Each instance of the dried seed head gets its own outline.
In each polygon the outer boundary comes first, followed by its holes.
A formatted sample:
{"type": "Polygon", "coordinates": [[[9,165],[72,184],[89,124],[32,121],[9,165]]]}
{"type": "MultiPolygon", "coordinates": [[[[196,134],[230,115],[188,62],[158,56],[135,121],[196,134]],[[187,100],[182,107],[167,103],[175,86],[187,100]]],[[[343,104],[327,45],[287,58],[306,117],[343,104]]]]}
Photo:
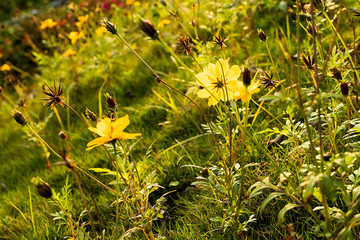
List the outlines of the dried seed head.
{"type": "Polygon", "coordinates": [[[87,108],[86,109],[86,114],[87,118],[94,122],[97,122],[97,118],[96,114],[91,111],[87,108]]]}
{"type": "Polygon", "coordinates": [[[43,86],[43,93],[49,97],[43,99],[41,100],[45,100],[49,101],[45,103],[44,102],[43,107],[46,107],[51,106],[52,110],[56,105],[57,104],[61,104],[59,105],[64,106],[64,103],[62,99],[65,98],[61,96],[63,92],[63,86],[60,82],[57,87],[55,82],[54,80],[54,84],[53,89],[44,82],[42,88],[43,86]]]}
{"type": "Polygon", "coordinates": [[[60,131],[58,135],[59,135],[60,138],[64,140],[68,139],[72,140],[71,136],[70,138],[68,134],[63,131],[60,131]]]}
{"type": "Polygon", "coordinates": [[[249,86],[251,83],[251,73],[249,69],[250,68],[245,67],[243,73],[243,82],[245,86],[249,86]]]}
{"type": "Polygon", "coordinates": [[[159,39],[159,35],[157,30],[155,28],[151,21],[148,19],[140,19],[140,21],[139,26],[142,31],[148,36],[152,39],[154,40],[158,40],[159,39]]]}
{"type": "Polygon", "coordinates": [[[218,36],[214,35],[213,34],[214,39],[214,43],[218,45],[221,50],[223,47],[227,47],[225,43],[224,42],[228,40],[227,37],[223,37],[219,34],[218,36]]]}
{"type": "Polygon", "coordinates": [[[113,34],[117,34],[117,29],[115,25],[106,18],[102,18],[100,21],[100,24],[107,29],[107,31],[113,34]]]}
{"type": "Polygon", "coordinates": [[[336,67],[332,67],[331,69],[330,67],[331,74],[332,72],[332,77],[340,81],[341,79],[342,81],[342,76],[340,70],[336,67]]]}
{"type": "Polygon", "coordinates": [[[267,39],[265,32],[261,29],[258,29],[258,36],[262,42],[265,42],[267,39]]]}
{"type": "Polygon", "coordinates": [[[309,55],[306,56],[303,52],[301,55],[301,59],[305,65],[307,69],[308,68],[310,70],[314,69],[313,68],[314,60],[315,60],[314,58],[314,54],[312,57],[309,55]]]}
{"type": "Polygon", "coordinates": [[[176,51],[180,52],[181,51],[186,51],[184,52],[188,55],[192,53],[192,47],[189,40],[189,37],[185,36],[180,36],[177,40],[176,51]]]}
{"type": "Polygon", "coordinates": [[[109,108],[115,108],[117,104],[113,98],[114,97],[112,97],[107,93],[105,94],[106,98],[106,101],[108,105],[109,108]]]}
{"type": "Polygon", "coordinates": [[[348,96],[349,94],[349,89],[348,84],[344,82],[344,84],[343,82],[340,86],[341,92],[344,96],[348,96]]]}
{"type": "Polygon", "coordinates": [[[203,168],[200,172],[200,174],[204,177],[208,177],[209,176],[209,172],[207,168],[203,168]]]}
{"type": "Polygon", "coordinates": [[[288,7],[288,12],[291,19],[295,21],[297,20],[297,16],[295,11],[293,9],[289,8],[288,7]]]}
{"type": "Polygon", "coordinates": [[[261,83],[264,87],[264,89],[270,88],[268,89],[275,88],[278,83],[279,82],[273,79],[273,75],[272,73],[268,74],[270,73],[264,71],[265,76],[262,76],[260,77],[261,83]]]}
{"type": "Polygon", "coordinates": [[[14,108],[11,112],[11,113],[14,118],[16,122],[23,126],[25,126],[26,125],[28,120],[27,120],[21,112],[15,109],[14,108]]]}

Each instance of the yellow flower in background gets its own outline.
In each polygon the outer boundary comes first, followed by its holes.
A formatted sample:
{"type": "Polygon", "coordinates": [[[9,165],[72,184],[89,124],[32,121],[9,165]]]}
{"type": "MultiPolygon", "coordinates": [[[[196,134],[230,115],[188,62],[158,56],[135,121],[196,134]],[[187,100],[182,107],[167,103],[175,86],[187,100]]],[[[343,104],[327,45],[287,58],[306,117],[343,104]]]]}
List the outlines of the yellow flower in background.
{"type": "Polygon", "coordinates": [[[166,25],[170,24],[171,22],[171,20],[169,19],[165,19],[167,18],[163,19],[158,23],[158,27],[161,28],[162,28],[166,25]]]}
{"type": "Polygon", "coordinates": [[[81,38],[85,36],[86,35],[82,32],[78,32],[72,31],[74,32],[70,32],[68,37],[69,37],[70,40],[71,38],[71,43],[74,44],[81,38]]]}
{"type": "Polygon", "coordinates": [[[134,0],[126,0],[126,5],[132,5],[134,2],[134,0]]]}
{"type": "Polygon", "coordinates": [[[88,21],[89,15],[87,14],[84,16],[79,16],[78,18],[78,22],[75,23],[75,25],[79,28],[81,28],[84,23],[88,21]]]}
{"type": "Polygon", "coordinates": [[[67,49],[63,55],[65,57],[71,56],[76,54],[76,51],[72,49],[67,49]]]}
{"type": "Polygon", "coordinates": [[[106,31],[107,33],[107,29],[104,27],[100,27],[95,31],[98,36],[102,36],[106,31]]]}
{"type": "Polygon", "coordinates": [[[3,64],[0,68],[1,71],[4,72],[12,70],[11,69],[10,65],[6,64],[3,64]]]}
{"type": "Polygon", "coordinates": [[[105,118],[100,121],[97,125],[96,128],[90,127],[88,129],[93,132],[100,136],[87,144],[87,149],[85,150],[90,150],[96,147],[112,141],[116,139],[121,140],[130,139],[134,139],[138,136],[142,136],[141,135],[140,133],[127,133],[122,131],[130,124],[130,121],[128,115],[125,116],[114,121],[113,120],[109,118],[105,118]]]}
{"type": "Polygon", "coordinates": [[[40,29],[52,28],[58,24],[51,19],[47,19],[43,21],[41,21],[40,29]]]}
{"type": "Polygon", "coordinates": [[[140,2],[139,1],[135,1],[133,5],[136,6],[134,7],[140,6],[140,2]]]}
{"type": "Polygon", "coordinates": [[[235,100],[241,99],[241,101],[245,103],[250,101],[252,96],[252,94],[254,94],[260,91],[259,86],[260,86],[260,82],[258,81],[253,82],[248,86],[246,87],[243,82],[240,82],[239,80],[238,86],[238,90],[235,92],[234,97],[235,100]]]}
{"type": "Polygon", "coordinates": [[[197,94],[200,98],[209,98],[208,105],[211,106],[217,104],[220,100],[224,101],[228,100],[233,99],[235,91],[238,89],[238,79],[240,75],[240,70],[239,66],[235,65],[230,68],[229,67],[228,61],[224,59],[220,59],[216,64],[216,65],[211,63],[200,73],[196,75],[197,82],[203,89],[199,90],[197,94]]]}

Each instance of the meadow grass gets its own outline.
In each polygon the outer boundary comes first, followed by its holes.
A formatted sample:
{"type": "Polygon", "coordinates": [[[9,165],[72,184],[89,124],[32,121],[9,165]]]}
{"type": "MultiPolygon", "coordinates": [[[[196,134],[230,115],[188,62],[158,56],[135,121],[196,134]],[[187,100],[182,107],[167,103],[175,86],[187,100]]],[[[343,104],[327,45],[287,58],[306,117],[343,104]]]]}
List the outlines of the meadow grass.
{"type": "Polygon", "coordinates": [[[0,159],[2,167],[0,171],[0,239],[294,239],[357,239],[359,219],[359,113],[357,57],[358,53],[358,1],[351,1],[176,1],[98,1],[85,0],[45,11],[24,21],[24,26],[9,25],[1,35],[8,36],[8,42],[1,40],[1,74],[0,159]],[[86,150],[90,141],[100,146],[86,150]],[[87,108],[98,117],[91,121],[87,108]],[[5,47],[10,42],[15,49],[5,47]]]}

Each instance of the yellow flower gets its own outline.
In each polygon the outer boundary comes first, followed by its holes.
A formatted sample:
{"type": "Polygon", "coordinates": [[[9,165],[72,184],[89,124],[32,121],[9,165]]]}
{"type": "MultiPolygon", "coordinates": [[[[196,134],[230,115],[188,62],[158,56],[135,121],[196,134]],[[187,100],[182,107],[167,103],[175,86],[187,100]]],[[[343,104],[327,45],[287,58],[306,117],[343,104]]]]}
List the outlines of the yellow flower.
{"type": "Polygon", "coordinates": [[[241,99],[242,102],[249,102],[251,99],[252,94],[254,94],[260,91],[259,87],[260,83],[259,81],[252,82],[247,88],[243,83],[239,81],[238,86],[238,90],[235,92],[234,97],[235,100],[241,99]]]}
{"type": "Polygon", "coordinates": [[[134,2],[134,0],[126,0],[126,5],[132,5],[134,2]]]}
{"type": "Polygon", "coordinates": [[[47,19],[43,21],[41,21],[41,24],[40,29],[52,28],[58,24],[51,19],[47,19]]]}
{"type": "Polygon", "coordinates": [[[76,54],[76,51],[72,49],[67,49],[63,55],[64,57],[71,56],[76,54]]]}
{"type": "Polygon", "coordinates": [[[135,1],[133,5],[136,6],[134,7],[140,6],[140,2],[139,1],[135,1]]]}
{"type": "Polygon", "coordinates": [[[115,121],[113,121],[109,118],[105,118],[100,121],[97,125],[96,128],[90,127],[89,126],[89,130],[101,136],[97,138],[88,143],[87,146],[88,148],[85,150],[90,150],[96,147],[112,141],[116,139],[120,140],[129,139],[134,139],[138,136],[142,136],[141,135],[140,133],[127,133],[122,131],[130,124],[130,121],[128,115],[124,116],[125,117],[120,118],[115,121]]]}
{"type": "Polygon", "coordinates": [[[3,64],[0,68],[1,71],[4,72],[12,70],[11,69],[10,65],[6,64],[3,64]]]}
{"type": "Polygon", "coordinates": [[[165,19],[167,18],[163,19],[158,23],[158,27],[161,28],[162,28],[166,25],[170,24],[171,22],[171,20],[169,19],[165,19]]]}
{"type": "Polygon", "coordinates": [[[85,36],[86,35],[82,32],[78,32],[72,31],[74,32],[70,32],[69,36],[68,36],[70,40],[71,38],[71,43],[74,44],[78,41],[77,40],[85,36]]]}
{"type": "Polygon", "coordinates": [[[226,59],[221,59],[215,64],[217,65],[211,63],[200,73],[196,75],[197,82],[200,86],[204,88],[197,93],[200,98],[209,98],[208,105],[211,106],[217,104],[220,100],[224,101],[229,99],[233,99],[234,93],[238,88],[238,80],[237,80],[240,75],[240,70],[239,66],[235,65],[230,68],[228,63],[226,59]]]}
{"type": "Polygon", "coordinates": [[[95,31],[98,36],[102,36],[106,31],[107,33],[107,29],[104,27],[100,27],[95,31]]]}
{"type": "Polygon", "coordinates": [[[87,14],[84,16],[79,16],[78,18],[78,22],[75,23],[78,28],[81,28],[84,23],[88,21],[89,15],[87,14]]]}

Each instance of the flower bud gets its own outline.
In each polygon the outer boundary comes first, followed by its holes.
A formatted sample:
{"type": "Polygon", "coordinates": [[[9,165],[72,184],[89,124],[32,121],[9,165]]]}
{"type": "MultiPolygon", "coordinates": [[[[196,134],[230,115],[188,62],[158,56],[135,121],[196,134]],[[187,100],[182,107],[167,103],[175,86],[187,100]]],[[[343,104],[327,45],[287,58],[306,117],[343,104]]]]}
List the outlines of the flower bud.
{"type": "Polygon", "coordinates": [[[164,6],[166,7],[167,5],[165,1],[163,0],[161,0],[160,3],[164,6]]]}
{"type": "Polygon", "coordinates": [[[347,83],[342,83],[340,86],[341,92],[344,96],[348,96],[349,92],[349,88],[347,83]]]}
{"type": "Polygon", "coordinates": [[[113,98],[114,97],[112,97],[107,93],[105,94],[106,98],[106,101],[108,105],[109,108],[113,108],[116,107],[117,104],[113,98]]]}
{"type": "Polygon", "coordinates": [[[97,118],[96,114],[91,111],[87,108],[86,109],[86,114],[87,118],[94,122],[97,122],[97,118]]]}
{"type": "Polygon", "coordinates": [[[108,31],[113,34],[117,34],[117,29],[115,25],[106,18],[102,18],[100,22],[102,26],[106,28],[107,30],[108,31]]]}
{"type": "Polygon", "coordinates": [[[148,36],[152,39],[155,40],[159,39],[158,32],[155,28],[151,21],[148,19],[140,19],[140,24],[139,26],[142,31],[148,36]]]}
{"type": "Polygon", "coordinates": [[[330,67],[331,74],[332,72],[332,77],[340,81],[341,79],[342,81],[342,76],[340,70],[336,67],[332,67],[331,69],[330,67]]]}
{"type": "Polygon", "coordinates": [[[59,135],[60,138],[64,140],[68,139],[72,140],[71,136],[70,138],[68,134],[63,131],[60,131],[58,135],[59,135]]]}
{"type": "Polygon", "coordinates": [[[15,109],[14,108],[11,112],[11,113],[14,118],[16,122],[23,126],[25,126],[26,125],[28,120],[27,120],[21,112],[15,109]]]}
{"type": "Polygon", "coordinates": [[[251,82],[251,73],[249,69],[250,68],[245,67],[247,68],[244,68],[243,75],[243,82],[245,86],[249,86],[251,82]]]}
{"type": "Polygon", "coordinates": [[[42,183],[37,185],[36,186],[37,190],[40,196],[44,197],[45,198],[51,198],[52,196],[52,190],[49,184],[45,182],[42,183]]]}
{"type": "Polygon", "coordinates": [[[258,29],[258,36],[262,42],[265,42],[267,39],[265,32],[261,29],[258,29]]]}

